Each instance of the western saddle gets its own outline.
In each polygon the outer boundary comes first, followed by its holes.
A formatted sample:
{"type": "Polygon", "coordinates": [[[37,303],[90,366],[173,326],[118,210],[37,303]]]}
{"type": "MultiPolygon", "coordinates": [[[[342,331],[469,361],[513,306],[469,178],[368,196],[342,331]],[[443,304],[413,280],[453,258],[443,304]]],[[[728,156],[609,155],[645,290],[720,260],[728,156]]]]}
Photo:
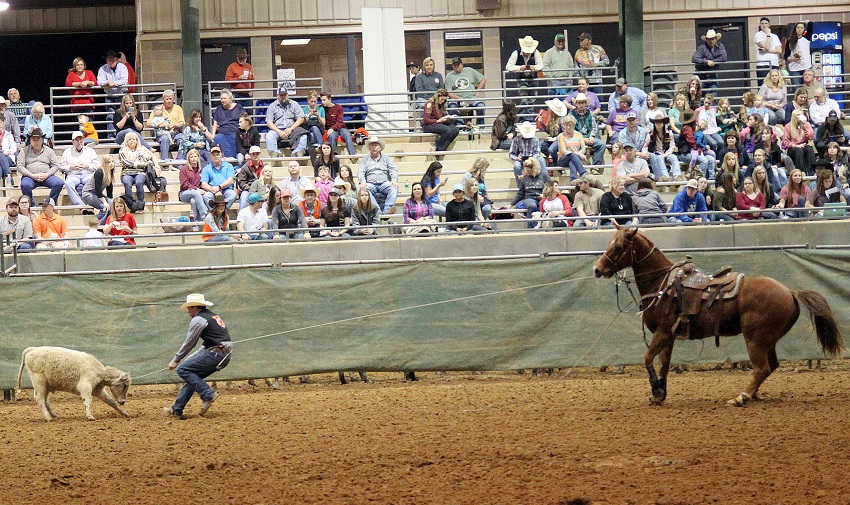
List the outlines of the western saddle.
{"type": "MultiPolygon", "coordinates": [[[[690,318],[699,314],[703,309],[708,310],[715,306],[715,302],[721,302],[733,299],[737,296],[744,273],[732,272],[730,266],[724,266],[713,274],[709,274],[696,268],[689,256],[687,259],[674,265],[666,278],[665,283],[660,291],[669,296],[677,303],[679,317],[673,325],[672,332],[678,339],[691,339],[691,333],[690,318]]],[[[720,318],[715,318],[715,343],[719,347],[719,328],[720,318]]]]}

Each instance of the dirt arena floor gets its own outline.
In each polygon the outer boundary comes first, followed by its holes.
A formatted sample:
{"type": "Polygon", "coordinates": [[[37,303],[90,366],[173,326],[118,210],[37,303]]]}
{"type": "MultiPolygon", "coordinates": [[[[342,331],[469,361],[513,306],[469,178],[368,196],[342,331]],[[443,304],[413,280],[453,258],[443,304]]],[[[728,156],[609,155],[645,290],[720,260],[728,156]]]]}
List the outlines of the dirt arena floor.
{"type": "Polygon", "coordinates": [[[373,374],[374,384],[339,385],[331,374],[315,376],[317,384],[286,384],[277,391],[240,382],[221,390],[222,395],[204,419],[197,416],[198,397],[188,406],[189,420],[168,420],[161,410],[173,400],[175,385],[132,387],[127,407],[133,418],[123,419],[102,402],[95,402],[95,423],[85,420],[82,403],[68,394],[55,394],[53,405],[61,419],[46,423],[27,389],[13,403],[0,405],[3,456],[0,467],[4,482],[0,503],[85,504],[207,503],[212,504],[519,504],[846,504],[850,499],[850,479],[845,468],[850,452],[850,363],[831,361],[821,370],[809,370],[804,363],[785,363],[762,387],[762,400],[744,408],[727,407],[726,402],[740,391],[749,379],[748,371],[711,371],[709,366],[670,377],[667,405],[651,408],[645,372],[630,366],[623,375],[584,368],[538,378],[512,373],[421,373],[421,382],[404,384],[399,373],[373,374]]]}

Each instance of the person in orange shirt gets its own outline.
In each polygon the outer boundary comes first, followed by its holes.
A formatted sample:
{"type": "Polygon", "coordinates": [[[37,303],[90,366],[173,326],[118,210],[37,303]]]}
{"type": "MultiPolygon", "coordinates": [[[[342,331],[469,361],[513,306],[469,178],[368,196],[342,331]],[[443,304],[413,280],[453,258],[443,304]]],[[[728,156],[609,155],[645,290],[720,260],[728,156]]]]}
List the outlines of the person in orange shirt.
{"type": "Polygon", "coordinates": [[[225,77],[225,81],[233,81],[230,87],[233,91],[234,97],[244,108],[248,109],[252,104],[251,98],[252,94],[251,91],[255,85],[252,81],[255,79],[252,66],[247,62],[248,56],[246,48],[239,48],[236,53],[236,61],[228,66],[225,77]]]}
{"type": "MultiPolygon", "coordinates": [[[[47,198],[40,203],[43,211],[33,222],[33,231],[36,239],[52,239],[67,238],[68,230],[67,224],[63,217],[55,213],[55,201],[51,198],[47,198]]],[[[38,242],[35,248],[42,249],[66,249],[70,246],[67,240],[51,240],[53,241],[38,242]]]]}

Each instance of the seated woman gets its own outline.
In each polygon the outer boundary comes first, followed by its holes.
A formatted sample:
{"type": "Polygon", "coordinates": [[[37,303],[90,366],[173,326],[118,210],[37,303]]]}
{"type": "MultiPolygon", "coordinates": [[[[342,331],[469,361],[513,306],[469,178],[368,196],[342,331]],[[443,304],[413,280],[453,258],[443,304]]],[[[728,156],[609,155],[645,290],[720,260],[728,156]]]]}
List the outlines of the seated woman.
{"type": "Polygon", "coordinates": [[[224,195],[220,194],[215,196],[209,203],[210,210],[205,217],[202,231],[205,233],[201,238],[206,242],[229,242],[234,239],[229,235],[219,233],[228,231],[229,223],[229,219],[227,211],[227,207],[224,195]]]}
{"type": "Polygon", "coordinates": [[[726,212],[737,210],[737,200],[736,178],[733,172],[726,171],[722,171],[715,183],[715,189],[712,196],[712,211],[724,212],[721,214],[713,214],[708,217],[713,221],[734,221],[736,218],[726,212]]]}
{"type": "Polygon", "coordinates": [[[309,142],[311,146],[318,147],[322,142],[325,130],[326,120],[326,115],[324,107],[319,104],[319,95],[315,90],[311,90],[307,96],[307,104],[302,106],[305,121],[302,127],[310,133],[309,142]]]}
{"type": "Polygon", "coordinates": [[[330,143],[324,142],[316,151],[315,156],[312,162],[314,170],[314,176],[318,178],[318,170],[320,166],[328,166],[330,169],[330,177],[335,178],[339,175],[340,169],[340,162],[330,143]]]}
{"type": "MultiPolygon", "coordinates": [[[[811,192],[808,186],[803,181],[803,173],[798,169],[792,169],[787,184],[780,191],[777,207],[781,209],[806,209],[808,196],[811,192]]],[[[791,218],[799,218],[807,216],[805,210],[786,210],[784,216],[791,218]]]]}
{"type": "MultiPolygon", "coordinates": [[[[519,182],[517,193],[512,200],[511,206],[519,208],[520,202],[526,210],[526,218],[533,219],[533,213],[537,211],[545,182],[549,180],[548,172],[542,172],[537,157],[530,157],[523,162],[523,166],[525,174],[519,182]]],[[[528,224],[529,229],[534,227],[534,223],[530,220],[528,224]]]]}
{"type": "Polygon", "coordinates": [[[158,169],[157,163],[152,152],[139,144],[139,139],[136,133],[131,131],[124,136],[124,141],[119,151],[119,159],[122,170],[121,180],[125,190],[125,195],[135,200],[131,206],[130,212],[144,211],[145,194],[144,194],[146,175],[149,168],[158,169]],[[133,186],[135,186],[136,192],[133,196],[133,186]]]}
{"type": "Polygon", "coordinates": [[[351,217],[351,225],[359,228],[353,229],[353,234],[357,236],[373,236],[377,235],[377,229],[369,227],[378,223],[380,214],[380,209],[372,203],[371,193],[365,185],[359,189],[356,205],[352,208],[351,217]]]}
{"type": "Polygon", "coordinates": [[[493,201],[488,197],[485,181],[486,172],[489,166],[489,161],[483,157],[478,157],[474,162],[472,167],[469,171],[464,173],[461,179],[461,183],[465,185],[466,181],[470,178],[475,178],[479,183],[479,203],[481,206],[481,211],[484,218],[488,220],[492,211],[493,201]]]}
{"type": "Polygon", "coordinates": [[[40,128],[43,133],[43,137],[48,146],[52,146],[54,136],[53,123],[50,117],[45,114],[45,109],[42,102],[35,102],[31,109],[31,114],[27,115],[24,121],[24,129],[23,134],[25,138],[25,143],[29,146],[31,132],[36,128],[40,128]]]}
{"type": "Polygon", "coordinates": [[[351,168],[347,165],[340,165],[339,177],[345,182],[349,184],[349,189],[345,196],[356,200],[358,193],[359,183],[353,175],[351,168]]]}
{"type": "Polygon", "coordinates": [[[112,155],[104,155],[101,160],[101,166],[97,168],[90,179],[84,184],[81,197],[84,202],[88,205],[99,211],[97,217],[99,224],[104,225],[107,221],[108,216],[113,204],[113,178],[116,171],[116,166],[115,161],[112,155]]]}
{"type": "Polygon", "coordinates": [[[575,129],[576,119],[572,116],[566,116],[562,122],[564,131],[557,136],[557,166],[564,168],[569,167],[570,171],[570,180],[575,180],[584,175],[587,171],[583,164],[587,162],[586,149],[583,135],[575,129]]]}
{"type": "Polygon", "coordinates": [[[248,158],[252,147],[260,148],[260,135],[258,130],[249,114],[247,112],[242,114],[239,119],[239,130],[237,133],[237,161],[241,164],[248,158]]]}
{"type": "Polygon", "coordinates": [[[131,235],[137,234],[137,225],[134,216],[129,213],[124,199],[118,198],[113,203],[112,214],[108,217],[103,230],[104,234],[112,236],[107,245],[113,247],[133,247],[137,244],[131,235]]]}
{"type": "MultiPolygon", "coordinates": [[[[481,209],[480,186],[479,182],[474,179],[468,179],[464,184],[464,194],[466,199],[473,203],[476,219],[480,221],[484,221],[483,213],[481,209]]],[[[486,229],[491,229],[491,225],[488,223],[482,223],[481,226],[486,229]]]]}
{"type": "Polygon", "coordinates": [[[279,234],[273,237],[275,240],[286,239],[301,239],[306,237],[304,231],[307,227],[307,223],[301,208],[297,205],[292,205],[291,193],[287,188],[280,191],[280,200],[277,206],[273,207],[271,218],[271,226],[273,230],[278,230],[279,234]]]}
{"type": "Polygon", "coordinates": [[[830,142],[827,148],[823,159],[832,163],[837,179],[840,180],[843,176],[845,179],[844,187],[846,188],[848,179],[850,179],[850,156],[847,151],[842,150],[840,145],[836,142],[830,142]]]}
{"type": "Polygon", "coordinates": [[[441,180],[441,176],[443,165],[438,161],[434,161],[429,166],[421,181],[423,187],[425,192],[425,197],[430,203],[434,215],[441,217],[445,217],[445,206],[441,204],[439,192],[442,187],[447,183],[447,179],[441,180]]]}
{"type": "Polygon", "coordinates": [[[187,124],[183,131],[183,135],[178,152],[178,159],[185,159],[189,150],[194,149],[198,151],[202,166],[207,165],[210,161],[210,144],[213,140],[214,136],[204,124],[202,112],[198,109],[193,109],[190,114],[187,124]]]}
{"type": "MultiPolygon", "coordinates": [[[[553,179],[551,179],[544,184],[542,195],[543,197],[540,201],[539,211],[542,217],[549,218],[572,216],[572,207],[568,199],[565,195],[561,194],[558,182],[553,179]]],[[[549,225],[544,225],[541,227],[549,227],[566,228],[572,225],[572,222],[566,219],[559,219],[561,220],[547,221],[549,225]]]]}
{"type": "MultiPolygon", "coordinates": [[[[755,189],[765,197],[765,208],[769,209],[774,208],[778,205],[779,199],[778,191],[775,191],[774,188],[768,178],[766,169],[762,166],[757,166],[754,171],[752,178],[754,183],[755,189]]],[[[779,216],[772,212],[762,212],[762,217],[766,219],[773,219],[779,216]]]]}
{"type": "Polygon", "coordinates": [[[202,168],[200,164],[200,155],[197,149],[190,149],[187,155],[187,163],[180,168],[179,173],[180,188],[179,195],[179,201],[190,204],[190,220],[203,221],[207,213],[207,208],[203,195],[206,191],[201,188],[201,176],[202,168]]]}
{"type": "Polygon", "coordinates": [[[65,86],[75,88],[69,92],[72,96],[70,102],[73,106],[70,112],[79,113],[93,111],[94,107],[95,99],[92,95],[91,89],[97,85],[97,81],[94,73],[86,68],[86,64],[82,57],[76,57],[72,63],[72,67],[68,72],[66,79],[65,86]]]}
{"type": "Polygon", "coordinates": [[[142,146],[149,150],[152,150],[151,146],[145,141],[141,133],[144,127],[141,111],[137,107],[133,95],[128,93],[122,97],[121,104],[113,116],[113,123],[116,133],[115,142],[119,144],[123,144],[125,137],[132,132],[136,133],[138,140],[142,146]]]}
{"type": "MultiPolygon", "coordinates": [[[[727,133],[724,137],[724,146],[717,152],[717,160],[724,160],[727,153],[733,153],[736,159],[737,165],[744,170],[753,166],[753,164],[748,152],[742,147],[738,136],[734,131],[727,133]]],[[[725,163],[726,162],[722,162],[721,165],[725,163]]]]}
{"type": "Polygon", "coordinates": [[[785,80],[778,69],[772,69],[764,79],[762,86],[759,90],[758,95],[762,96],[764,105],[768,110],[768,122],[770,125],[785,124],[785,106],[787,103],[787,89],[785,80]]]}
{"type": "Polygon", "coordinates": [[[806,207],[823,207],[827,203],[846,203],[844,196],[839,184],[836,183],[834,168],[830,162],[822,160],[817,160],[816,167],[821,168],[818,172],[815,189],[808,195],[806,203],[806,207]]]}
{"type": "MultiPolygon", "coordinates": [[[[444,89],[440,89],[435,92],[432,98],[425,103],[423,110],[422,126],[424,132],[436,134],[439,136],[435,143],[435,151],[440,152],[447,151],[451,143],[455,140],[460,131],[454,123],[454,118],[448,115],[446,109],[446,103],[448,96],[448,92],[444,89]]],[[[436,160],[442,159],[443,155],[435,155],[436,160]]]]}
{"type": "Polygon", "coordinates": [[[651,124],[647,146],[649,154],[649,163],[656,180],[667,181],[671,180],[671,173],[674,180],[679,181],[684,179],[681,173],[681,167],[678,157],[674,153],[675,145],[669,123],[669,118],[660,110],[654,114],[647,115],[647,119],[651,124]]]}
{"type": "Polygon", "coordinates": [[[795,168],[793,161],[784,153],[778,144],[775,137],[773,128],[766,128],[762,134],[761,141],[755,145],[754,151],[761,149],[765,154],[765,165],[781,170],[787,179],[787,174],[795,168]]]}
{"type": "MultiPolygon", "coordinates": [[[[264,166],[259,177],[251,183],[250,189],[250,193],[258,193],[263,199],[267,201],[270,192],[272,188],[276,187],[273,174],[273,168],[269,166],[264,166]]],[[[270,206],[273,210],[274,205],[270,206]]]]}
{"type": "MultiPolygon", "coordinates": [[[[546,101],[547,108],[539,111],[536,118],[536,126],[538,130],[544,133],[544,139],[540,140],[540,150],[543,156],[552,160],[553,164],[558,162],[558,137],[564,130],[563,120],[566,118],[569,111],[563,101],[557,98],[554,98],[546,101]]],[[[575,120],[573,125],[575,128],[575,120]]]]}
{"type": "Polygon", "coordinates": [[[815,157],[814,150],[811,145],[814,138],[814,132],[810,123],[808,122],[804,111],[800,110],[796,110],[792,113],[790,121],[785,126],[785,132],[782,141],[782,145],[794,163],[795,168],[798,168],[803,171],[808,175],[813,175],[813,162],[815,157]]]}
{"type": "Polygon", "coordinates": [[[824,123],[818,127],[815,137],[815,148],[819,157],[824,157],[826,153],[826,149],[830,142],[834,142],[846,152],[850,149],[850,145],[845,135],[844,129],[838,118],[838,113],[834,110],[830,110],[824,123]]]}
{"type": "Polygon", "coordinates": [[[601,216],[616,216],[608,219],[603,217],[602,222],[602,226],[612,226],[615,222],[621,225],[636,224],[636,218],[620,217],[615,217],[626,215],[635,214],[632,204],[631,195],[625,192],[625,179],[619,176],[615,176],[611,178],[609,185],[609,191],[603,194],[599,203],[601,216]]]}
{"type": "MultiPolygon", "coordinates": [[[[754,165],[753,169],[745,172],[744,176],[753,176],[758,169],[763,169],[766,173],[767,180],[772,188],[775,194],[774,200],[778,200],[778,190],[787,183],[787,177],[783,169],[771,166],[767,161],[765,151],[757,148],[753,154],[754,165]]],[[[770,197],[768,197],[768,207],[772,206],[770,197]]],[[[758,187],[758,180],[756,184],[758,187]]]]}
{"type": "Polygon", "coordinates": [[[327,205],[321,210],[320,225],[321,230],[318,236],[327,238],[346,237],[350,237],[348,228],[351,224],[350,210],[344,203],[340,190],[335,187],[329,189],[327,205]],[[326,229],[328,228],[342,228],[340,229],[326,229]]]}
{"type": "Polygon", "coordinates": [[[436,223],[432,206],[430,202],[425,196],[425,191],[422,183],[418,182],[414,182],[411,187],[411,195],[404,204],[403,213],[404,224],[412,226],[403,227],[404,233],[409,234],[425,233],[432,232],[436,223]]]}
{"type": "Polygon", "coordinates": [[[765,195],[757,190],[754,182],[751,177],[745,177],[743,184],[743,190],[737,193],[736,198],[736,208],[740,211],[756,211],[754,212],[738,213],[737,220],[752,220],[762,218],[762,212],[766,207],[766,202],[765,195]]]}
{"type": "Polygon", "coordinates": [[[496,149],[506,150],[510,149],[512,140],[516,133],[517,115],[516,105],[513,100],[507,99],[503,101],[503,109],[497,116],[493,123],[492,132],[491,150],[498,150],[496,149]]]}
{"type": "Polygon", "coordinates": [[[476,210],[474,204],[465,197],[464,186],[459,183],[454,185],[453,190],[453,199],[446,204],[446,214],[445,221],[448,223],[464,223],[455,225],[448,225],[447,230],[459,233],[465,233],[469,231],[488,231],[484,227],[476,224],[466,223],[472,221],[477,221],[476,210]]]}

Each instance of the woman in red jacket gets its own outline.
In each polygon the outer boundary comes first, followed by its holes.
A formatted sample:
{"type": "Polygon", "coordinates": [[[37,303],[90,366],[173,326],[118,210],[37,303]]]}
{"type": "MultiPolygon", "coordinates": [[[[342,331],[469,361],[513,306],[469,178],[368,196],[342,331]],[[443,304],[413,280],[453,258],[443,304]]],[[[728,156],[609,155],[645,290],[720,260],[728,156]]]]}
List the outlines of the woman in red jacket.
{"type": "MultiPolygon", "coordinates": [[[[422,123],[424,132],[437,134],[439,136],[435,144],[435,151],[446,151],[451,143],[455,140],[459,133],[457,126],[455,126],[453,117],[447,115],[446,108],[446,103],[448,96],[448,92],[444,89],[440,89],[435,92],[433,96],[424,106],[422,123]]],[[[435,156],[439,161],[443,156],[435,156]]]]}
{"type": "Polygon", "coordinates": [[[91,93],[91,88],[97,85],[96,78],[92,71],[86,69],[86,63],[81,57],[77,57],[73,61],[72,67],[69,71],[66,79],[65,86],[74,88],[71,92],[70,103],[75,106],[71,110],[75,113],[80,113],[94,110],[93,104],[95,100],[91,93]]]}

